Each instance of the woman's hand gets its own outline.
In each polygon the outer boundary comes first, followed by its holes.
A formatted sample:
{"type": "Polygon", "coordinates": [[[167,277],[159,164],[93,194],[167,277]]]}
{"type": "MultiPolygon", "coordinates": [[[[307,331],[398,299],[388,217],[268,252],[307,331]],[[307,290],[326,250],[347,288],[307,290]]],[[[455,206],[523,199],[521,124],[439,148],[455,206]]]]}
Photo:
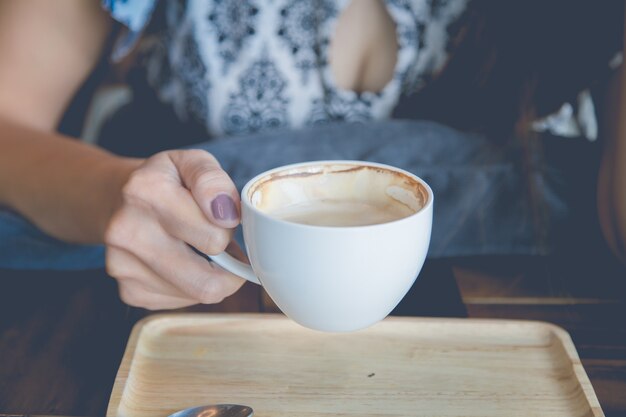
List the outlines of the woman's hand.
{"type": "Polygon", "coordinates": [[[56,133],[56,129],[69,103],[101,57],[112,26],[112,20],[96,1],[1,0],[0,5],[0,204],[19,213],[49,235],[64,241],[78,243],[101,243],[106,235],[108,271],[119,280],[121,297],[128,303],[154,309],[180,307],[201,302],[217,302],[240,287],[243,280],[215,267],[195,253],[188,244],[209,255],[221,252],[229,242],[232,228],[238,224],[238,199],[235,187],[212,156],[203,151],[177,151],[161,153],[145,161],[128,160],[56,133]]]}
{"type": "Polygon", "coordinates": [[[223,252],[230,243],[232,231],[239,223],[239,197],[235,186],[212,155],[202,150],[164,151],[146,160],[131,173],[121,192],[121,198],[108,224],[105,234],[107,272],[118,280],[120,296],[127,304],[152,309],[172,309],[200,303],[217,303],[233,293],[243,284],[244,280],[203,259],[190,246],[205,254],[214,255],[223,252]]]}

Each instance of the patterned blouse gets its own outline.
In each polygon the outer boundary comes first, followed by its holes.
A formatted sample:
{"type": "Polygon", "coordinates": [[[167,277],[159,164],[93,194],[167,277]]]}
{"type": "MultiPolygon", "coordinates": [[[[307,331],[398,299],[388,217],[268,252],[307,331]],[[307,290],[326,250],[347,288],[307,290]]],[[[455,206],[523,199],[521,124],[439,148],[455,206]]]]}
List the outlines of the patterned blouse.
{"type": "MultiPolygon", "coordinates": [[[[449,28],[461,16],[469,0],[385,0],[386,7],[395,24],[398,43],[397,59],[392,78],[380,92],[357,93],[337,87],[328,60],[328,47],[339,17],[352,0],[163,0],[158,4],[165,17],[165,26],[141,36],[157,6],[157,0],[103,0],[103,5],[115,19],[127,26],[127,34],[119,39],[114,52],[114,59],[120,59],[138,42],[140,64],[144,67],[148,82],[162,101],[171,105],[181,121],[201,124],[211,136],[242,134],[283,127],[299,127],[335,121],[363,121],[389,118],[401,95],[415,93],[446,62],[449,28]]],[[[536,129],[595,139],[597,129],[593,104],[587,96],[581,95],[578,108],[587,109],[584,115],[567,109],[534,124],[536,129]]]]}

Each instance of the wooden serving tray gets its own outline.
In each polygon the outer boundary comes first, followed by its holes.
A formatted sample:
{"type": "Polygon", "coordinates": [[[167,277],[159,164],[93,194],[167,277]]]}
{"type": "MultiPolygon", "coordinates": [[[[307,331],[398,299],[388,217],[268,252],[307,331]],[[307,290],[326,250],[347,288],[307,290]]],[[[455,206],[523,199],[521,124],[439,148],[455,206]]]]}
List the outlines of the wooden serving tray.
{"type": "Polygon", "coordinates": [[[346,334],[327,334],[306,329],[279,315],[259,315],[173,314],[149,317],[135,326],[116,378],[107,413],[108,417],[159,417],[187,407],[215,403],[240,403],[253,407],[256,417],[362,416],[604,416],[568,333],[556,326],[538,322],[455,319],[389,318],[367,330],[346,334]]]}

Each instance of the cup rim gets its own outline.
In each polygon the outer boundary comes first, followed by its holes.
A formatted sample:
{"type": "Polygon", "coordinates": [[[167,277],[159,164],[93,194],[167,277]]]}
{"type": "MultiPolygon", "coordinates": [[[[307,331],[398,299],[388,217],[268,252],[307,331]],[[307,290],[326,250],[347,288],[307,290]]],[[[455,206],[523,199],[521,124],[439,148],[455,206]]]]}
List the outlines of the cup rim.
{"type": "Polygon", "coordinates": [[[414,218],[429,212],[434,203],[434,194],[427,182],[418,176],[410,172],[400,168],[386,164],[374,162],[354,160],[317,160],[283,165],[263,172],[255,176],[246,183],[243,188],[240,195],[241,203],[258,215],[264,218],[278,223],[295,227],[310,229],[354,230],[375,228],[407,221],[414,218]],[[255,207],[250,200],[248,195],[251,188],[261,179],[269,175],[282,171],[297,168],[318,165],[347,165],[364,166],[384,169],[400,173],[407,176],[420,184],[426,190],[427,196],[426,204],[417,211],[405,217],[395,220],[387,222],[368,225],[352,226],[332,226],[314,225],[291,222],[274,217],[255,207]]]}

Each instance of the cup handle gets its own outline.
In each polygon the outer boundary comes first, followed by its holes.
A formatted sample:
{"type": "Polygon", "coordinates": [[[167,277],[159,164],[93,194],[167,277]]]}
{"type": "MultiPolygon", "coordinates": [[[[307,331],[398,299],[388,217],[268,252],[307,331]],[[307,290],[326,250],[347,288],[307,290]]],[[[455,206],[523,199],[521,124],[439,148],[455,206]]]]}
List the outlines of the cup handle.
{"type": "Polygon", "coordinates": [[[209,256],[211,260],[221,267],[236,275],[256,284],[261,285],[260,281],[255,274],[251,266],[234,258],[234,257],[229,254],[225,252],[219,254],[214,256],[213,255],[209,256]]]}

